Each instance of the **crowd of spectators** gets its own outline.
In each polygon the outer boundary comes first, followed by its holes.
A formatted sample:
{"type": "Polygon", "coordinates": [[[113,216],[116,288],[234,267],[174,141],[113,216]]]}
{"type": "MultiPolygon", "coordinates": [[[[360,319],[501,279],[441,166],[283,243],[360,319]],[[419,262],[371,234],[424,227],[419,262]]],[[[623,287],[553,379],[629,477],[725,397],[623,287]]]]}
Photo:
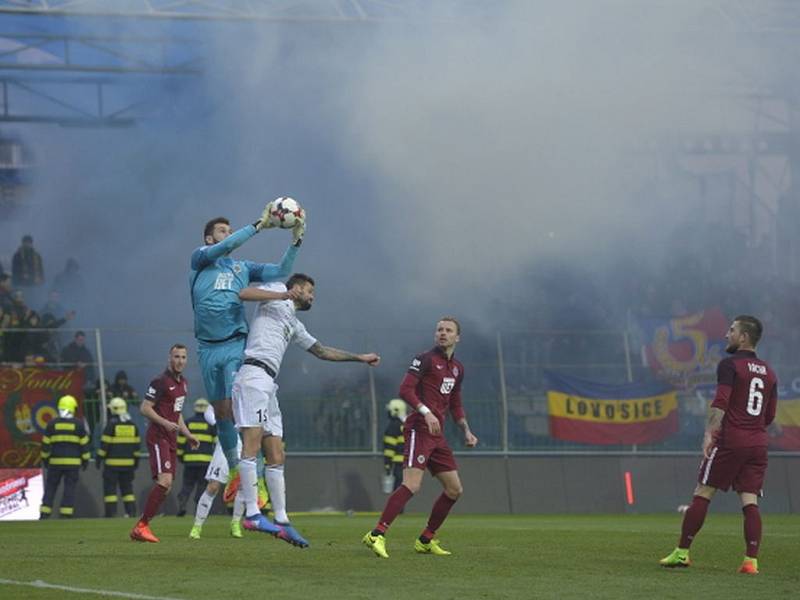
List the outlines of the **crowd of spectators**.
{"type": "Polygon", "coordinates": [[[62,348],[61,328],[75,317],[75,311],[66,309],[62,303],[63,296],[74,298],[82,286],[76,262],[69,258],[65,269],[55,277],[50,286],[46,278],[42,257],[34,246],[32,235],[24,235],[18,248],[11,259],[11,268],[9,274],[0,260],[0,363],[29,365],[83,364],[90,368],[94,360],[88,350],[79,359],[73,356],[73,345],[85,343],[85,335],[80,331],[69,346],[62,348]],[[41,302],[40,309],[35,308],[41,302]]]}

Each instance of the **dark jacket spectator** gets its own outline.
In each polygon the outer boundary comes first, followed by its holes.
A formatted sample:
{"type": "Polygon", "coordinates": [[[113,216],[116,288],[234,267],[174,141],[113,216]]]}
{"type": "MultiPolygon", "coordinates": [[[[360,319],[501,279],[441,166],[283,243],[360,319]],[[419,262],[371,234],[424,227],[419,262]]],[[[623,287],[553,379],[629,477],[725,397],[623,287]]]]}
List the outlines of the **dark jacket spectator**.
{"type": "Polygon", "coordinates": [[[39,253],[33,248],[33,238],[29,235],[23,236],[21,245],[13,256],[12,263],[12,282],[15,287],[32,287],[41,285],[44,281],[44,276],[42,259],[39,253]]]}
{"type": "Polygon", "coordinates": [[[73,258],[69,258],[66,262],[64,269],[56,275],[53,281],[53,289],[59,291],[69,301],[73,302],[83,296],[85,289],[84,281],[79,271],[79,263],[73,258]]]}
{"type": "Polygon", "coordinates": [[[65,366],[73,368],[84,368],[85,381],[94,381],[94,360],[91,353],[85,344],[86,338],[84,331],[78,331],[75,335],[73,341],[62,350],[61,355],[61,361],[65,366]]]}
{"type": "Polygon", "coordinates": [[[11,294],[12,290],[10,276],[4,273],[0,275],[0,309],[7,311],[13,307],[13,302],[11,294]]]}
{"type": "MultiPolygon", "coordinates": [[[[11,295],[12,304],[8,310],[4,312],[4,328],[19,329],[35,328],[39,326],[39,316],[25,304],[24,296],[22,290],[16,290],[11,295]]],[[[6,331],[3,336],[4,354],[4,360],[8,362],[23,363],[30,350],[31,337],[27,331],[6,331]]]]}
{"type": "Polygon", "coordinates": [[[112,397],[117,397],[121,398],[127,402],[138,397],[136,392],[133,387],[129,384],[126,372],[120,369],[115,376],[114,383],[111,385],[109,395],[112,397]]]}

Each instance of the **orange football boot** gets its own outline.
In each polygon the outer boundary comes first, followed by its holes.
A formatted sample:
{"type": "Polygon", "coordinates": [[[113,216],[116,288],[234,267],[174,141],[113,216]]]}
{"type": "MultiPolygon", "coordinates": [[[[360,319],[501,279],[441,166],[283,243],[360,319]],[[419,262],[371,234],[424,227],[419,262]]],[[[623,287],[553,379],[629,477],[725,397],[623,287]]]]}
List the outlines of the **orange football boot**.
{"type": "Polygon", "coordinates": [[[160,541],[153,533],[150,529],[148,524],[145,524],[139,521],[130,533],[130,538],[135,541],[157,543],[160,541]]]}

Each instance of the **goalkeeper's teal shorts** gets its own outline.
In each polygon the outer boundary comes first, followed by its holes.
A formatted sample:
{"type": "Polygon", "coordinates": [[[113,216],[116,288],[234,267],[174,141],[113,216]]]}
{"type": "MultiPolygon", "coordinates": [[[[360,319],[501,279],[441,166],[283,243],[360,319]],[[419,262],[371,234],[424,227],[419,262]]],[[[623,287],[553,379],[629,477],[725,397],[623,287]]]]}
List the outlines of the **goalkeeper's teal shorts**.
{"type": "Polygon", "coordinates": [[[233,380],[242,363],[246,341],[246,337],[242,336],[227,341],[214,344],[210,343],[199,342],[198,356],[208,400],[212,402],[230,398],[233,380]]]}

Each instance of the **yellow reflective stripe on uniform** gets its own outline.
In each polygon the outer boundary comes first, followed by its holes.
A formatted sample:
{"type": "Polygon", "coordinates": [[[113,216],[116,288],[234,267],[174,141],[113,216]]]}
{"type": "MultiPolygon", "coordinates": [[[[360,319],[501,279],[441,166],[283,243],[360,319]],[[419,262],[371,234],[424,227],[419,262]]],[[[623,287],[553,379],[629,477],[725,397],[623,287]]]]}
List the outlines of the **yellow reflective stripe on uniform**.
{"type": "Polygon", "coordinates": [[[104,496],[104,502],[108,503],[113,502],[117,502],[118,498],[116,495],[107,495],[109,496],[104,496]]]}
{"type": "Polygon", "coordinates": [[[55,431],[76,431],[76,423],[55,423],[55,431]]]}
{"type": "Polygon", "coordinates": [[[105,443],[116,444],[139,444],[141,441],[140,437],[120,437],[102,436],[101,441],[105,443]]]}
{"type": "Polygon", "coordinates": [[[187,438],[186,437],[182,435],[178,435],[177,439],[177,443],[180,444],[184,444],[187,440],[187,438]]]}
{"type": "Polygon", "coordinates": [[[71,515],[75,512],[73,507],[67,507],[61,506],[59,509],[60,514],[67,515],[71,515]]]}
{"type": "Polygon", "coordinates": [[[43,435],[42,442],[44,444],[49,444],[50,442],[50,437],[46,435],[44,437],[43,435]]]}
{"type": "Polygon", "coordinates": [[[185,462],[210,462],[213,456],[209,454],[187,454],[183,457],[185,462]]]}
{"type": "Polygon", "coordinates": [[[135,496],[132,494],[127,494],[122,496],[122,501],[125,502],[131,502],[135,501],[135,496]]]}
{"type": "Polygon", "coordinates": [[[394,436],[390,436],[386,435],[383,439],[383,443],[389,445],[393,445],[396,443],[396,439],[394,436]]]}
{"type": "MultiPolygon", "coordinates": [[[[49,438],[49,444],[62,443],[70,443],[81,444],[81,438],[76,435],[62,434],[60,435],[54,435],[49,438]]],[[[88,443],[88,437],[87,440],[88,443]]]]}
{"type": "Polygon", "coordinates": [[[40,455],[40,456],[42,459],[46,459],[50,456],[50,452],[46,451],[42,451],[40,455]]]}
{"type": "Polygon", "coordinates": [[[81,454],[81,459],[86,460],[88,461],[90,457],[90,453],[88,451],[81,454]]]}
{"type": "Polygon", "coordinates": [[[392,462],[398,463],[402,463],[404,459],[403,455],[401,454],[396,454],[396,455],[392,457],[392,462]]]}
{"type": "Polygon", "coordinates": [[[185,451],[181,448],[178,448],[176,454],[178,457],[183,456],[184,452],[185,451]]]}
{"type": "Polygon", "coordinates": [[[45,514],[51,514],[52,512],[52,508],[48,506],[44,505],[40,505],[40,513],[45,514]]]}
{"type": "Polygon", "coordinates": [[[106,450],[105,450],[101,448],[101,449],[98,450],[97,455],[100,457],[105,457],[107,454],[106,450]]]}
{"type": "Polygon", "coordinates": [[[80,439],[80,443],[83,445],[88,445],[89,441],[89,437],[85,435],[81,438],[80,439]]]}
{"type": "Polygon", "coordinates": [[[207,423],[193,422],[187,424],[190,431],[208,431],[210,426],[207,423]]]}
{"type": "Polygon", "coordinates": [[[198,441],[203,442],[213,443],[214,439],[210,434],[196,434],[195,437],[196,437],[198,441]]]}
{"type": "Polygon", "coordinates": [[[77,457],[61,458],[57,457],[53,457],[48,460],[50,466],[58,465],[73,466],[80,466],[81,462],[81,459],[77,457]]]}
{"type": "Polygon", "coordinates": [[[110,458],[105,461],[107,466],[134,466],[136,460],[132,458],[110,458]]]}
{"type": "Polygon", "coordinates": [[[385,457],[389,457],[390,458],[395,456],[395,451],[392,449],[384,449],[383,454],[385,457]]]}

